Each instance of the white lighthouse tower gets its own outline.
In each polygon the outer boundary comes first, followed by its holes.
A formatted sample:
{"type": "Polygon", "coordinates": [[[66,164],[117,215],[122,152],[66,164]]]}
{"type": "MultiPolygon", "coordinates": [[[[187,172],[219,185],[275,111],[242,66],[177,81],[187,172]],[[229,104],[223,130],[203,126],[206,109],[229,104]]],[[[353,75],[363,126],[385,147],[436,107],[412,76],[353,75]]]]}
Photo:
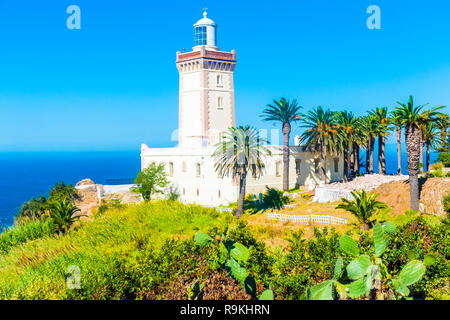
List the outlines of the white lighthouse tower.
{"type": "Polygon", "coordinates": [[[235,118],[233,72],[236,62],[236,55],[234,50],[227,52],[219,51],[217,44],[217,25],[207,17],[207,12],[205,11],[202,18],[194,25],[194,46],[191,52],[183,53],[177,52],[176,64],[179,72],[179,148],[195,148],[211,146],[220,141],[221,133],[235,126],[235,118]]]}

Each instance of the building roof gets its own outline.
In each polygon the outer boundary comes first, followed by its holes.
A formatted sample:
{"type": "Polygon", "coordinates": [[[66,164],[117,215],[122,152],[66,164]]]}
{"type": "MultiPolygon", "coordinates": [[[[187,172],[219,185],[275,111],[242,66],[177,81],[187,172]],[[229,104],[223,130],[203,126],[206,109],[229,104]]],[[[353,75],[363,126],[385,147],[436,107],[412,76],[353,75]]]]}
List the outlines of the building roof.
{"type": "Polygon", "coordinates": [[[206,9],[203,13],[203,18],[198,21],[194,24],[194,28],[196,26],[216,26],[215,22],[208,18],[207,17],[207,13],[206,9]]]}

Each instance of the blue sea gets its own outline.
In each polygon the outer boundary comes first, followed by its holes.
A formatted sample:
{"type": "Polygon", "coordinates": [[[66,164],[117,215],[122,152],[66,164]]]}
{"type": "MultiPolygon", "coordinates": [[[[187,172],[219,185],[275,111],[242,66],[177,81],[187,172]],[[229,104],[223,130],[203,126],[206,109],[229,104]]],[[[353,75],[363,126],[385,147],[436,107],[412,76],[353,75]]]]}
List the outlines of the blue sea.
{"type": "Polygon", "coordinates": [[[14,217],[22,204],[32,198],[41,195],[48,196],[48,192],[55,183],[59,181],[74,185],[79,181],[85,178],[90,178],[96,183],[105,184],[108,179],[127,179],[134,178],[140,169],[140,150],[134,151],[94,152],[0,152],[0,226],[9,226],[13,224],[14,217]]]}
{"type": "MultiPolygon", "coordinates": [[[[48,192],[56,182],[63,181],[67,184],[73,184],[85,178],[89,178],[97,183],[104,184],[111,179],[127,179],[134,178],[140,169],[140,150],[134,151],[90,152],[0,152],[0,226],[9,226],[13,224],[14,218],[22,204],[32,198],[41,195],[48,196],[48,192]]],[[[397,165],[396,145],[387,144],[386,151],[387,173],[396,173],[397,165]]],[[[406,155],[404,149],[402,155],[402,170],[406,175],[406,155]]],[[[437,157],[437,153],[431,153],[431,164],[437,157]]],[[[375,169],[377,169],[377,160],[375,155],[375,169]]],[[[377,149],[374,154],[377,155],[377,149]]]]}

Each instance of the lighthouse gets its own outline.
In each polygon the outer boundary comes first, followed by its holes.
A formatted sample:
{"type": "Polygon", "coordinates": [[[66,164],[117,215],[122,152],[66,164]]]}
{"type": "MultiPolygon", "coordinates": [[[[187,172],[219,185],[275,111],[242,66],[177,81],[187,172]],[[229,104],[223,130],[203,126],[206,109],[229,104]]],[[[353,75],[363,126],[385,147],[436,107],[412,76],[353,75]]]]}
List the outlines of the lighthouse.
{"type": "Polygon", "coordinates": [[[220,51],[217,42],[217,24],[207,16],[207,12],[203,11],[203,17],[193,25],[194,45],[191,52],[176,52],[176,65],[179,72],[179,121],[178,142],[180,148],[199,148],[213,146],[219,142],[224,131],[235,125],[234,85],[233,74],[236,63],[236,50],[229,52],[220,51]]]}

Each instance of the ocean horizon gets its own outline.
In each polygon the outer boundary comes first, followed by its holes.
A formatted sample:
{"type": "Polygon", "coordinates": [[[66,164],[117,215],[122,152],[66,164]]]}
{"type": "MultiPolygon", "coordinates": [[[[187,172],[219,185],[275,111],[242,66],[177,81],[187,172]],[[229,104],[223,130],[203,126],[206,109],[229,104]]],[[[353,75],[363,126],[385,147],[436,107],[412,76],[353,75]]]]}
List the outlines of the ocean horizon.
{"type": "MultiPolygon", "coordinates": [[[[95,183],[104,184],[109,180],[134,178],[140,170],[140,150],[134,151],[82,151],[74,152],[70,151],[48,152],[0,152],[0,227],[10,227],[14,222],[14,218],[23,203],[41,195],[48,196],[48,192],[56,182],[63,181],[67,184],[75,184],[82,179],[91,178],[95,183]]],[[[397,156],[395,144],[386,144],[386,168],[388,174],[395,174],[397,170],[397,156]]],[[[402,144],[402,173],[407,174],[407,163],[405,147],[402,144]]],[[[430,156],[432,163],[437,159],[437,152],[432,152],[430,156]]],[[[376,147],[375,152],[375,173],[378,168],[377,151],[376,147]]],[[[365,160],[365,155],[362,151],[361,155],[365,160]]]]}

